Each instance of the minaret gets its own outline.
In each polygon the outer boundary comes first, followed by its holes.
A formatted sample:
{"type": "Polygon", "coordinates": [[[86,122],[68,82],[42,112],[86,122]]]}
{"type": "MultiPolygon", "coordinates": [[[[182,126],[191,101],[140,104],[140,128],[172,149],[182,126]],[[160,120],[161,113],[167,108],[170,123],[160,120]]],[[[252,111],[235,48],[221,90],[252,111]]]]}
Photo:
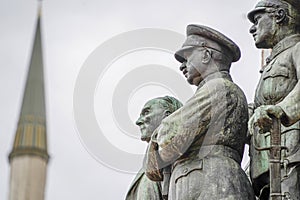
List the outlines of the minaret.
{"type": "Polygon", "coordinates": [[[11,167],[10,183],[9,200],[44,200],[46,178],[47,168],[47,164],[49,157],[47,150],[46,119],[44,84],[42,45],[40,27],[40,7],[39,10],[39,15],[37,20],[36,29],[30,64],[27,77],[26,86],[24,92],[23,101],[16,132],[13,148],[9,156],[9,160],[11,167]]]}

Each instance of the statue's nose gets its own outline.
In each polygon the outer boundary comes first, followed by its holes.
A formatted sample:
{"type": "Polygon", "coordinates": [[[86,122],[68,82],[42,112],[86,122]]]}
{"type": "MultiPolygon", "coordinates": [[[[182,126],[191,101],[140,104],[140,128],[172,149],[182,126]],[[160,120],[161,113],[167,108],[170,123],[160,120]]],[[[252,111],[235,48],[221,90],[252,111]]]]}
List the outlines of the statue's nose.
{"type": "Polygon", "coordinates": [[[179,69],[182,71],[186,68],[186,62],[183,62],[179,69]]]}
{"type": "Polygon", "coordinates": [[[255,33],[256,29],[255,25],[254,25],[250,27],[249,31],[251,34],[255,33]]]}
{"type": "Polygon", "coordinates": [[[143,124],[142,116],[141,118],[140,116],[136,122],[136,126],[137,125],[139,126],[143,124]]]}

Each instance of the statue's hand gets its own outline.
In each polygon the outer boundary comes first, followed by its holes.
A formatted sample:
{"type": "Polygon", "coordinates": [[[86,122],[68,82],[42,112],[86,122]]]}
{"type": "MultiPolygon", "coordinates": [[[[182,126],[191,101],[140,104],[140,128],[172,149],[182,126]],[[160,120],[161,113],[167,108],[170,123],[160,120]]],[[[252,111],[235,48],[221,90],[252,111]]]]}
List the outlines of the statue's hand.
{"type": "Polygon", "coordinates": [[[257,108],[254,113],[250,119],[248,123],[248,128],[250,132],[251,135],[253,135],[254,130],[255,126],[259,127],[260,128],[259,133],[265,133],[270,131],[272,124],[272,120],[271,115],[275,116],[277,118],[281,118],[284,114],[284,112],[280,106],[272,105],[265,105],[257,108]]]}

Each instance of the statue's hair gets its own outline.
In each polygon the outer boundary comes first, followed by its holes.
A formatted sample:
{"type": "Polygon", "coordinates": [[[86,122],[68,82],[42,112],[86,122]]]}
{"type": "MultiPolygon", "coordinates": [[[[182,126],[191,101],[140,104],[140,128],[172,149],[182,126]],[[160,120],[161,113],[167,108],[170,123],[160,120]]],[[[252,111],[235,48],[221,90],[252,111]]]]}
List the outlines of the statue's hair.
{"type": "Polygon", "coordinates": [[[154,98],[157,99],[161,100],[163,101],[160,101],[164,103],[161,103],[163,107],[167,109],[172,113],[184,105],[179,101],[179,100],[174,97],[170,96],[166,96],[162,97],[154,98]]]}

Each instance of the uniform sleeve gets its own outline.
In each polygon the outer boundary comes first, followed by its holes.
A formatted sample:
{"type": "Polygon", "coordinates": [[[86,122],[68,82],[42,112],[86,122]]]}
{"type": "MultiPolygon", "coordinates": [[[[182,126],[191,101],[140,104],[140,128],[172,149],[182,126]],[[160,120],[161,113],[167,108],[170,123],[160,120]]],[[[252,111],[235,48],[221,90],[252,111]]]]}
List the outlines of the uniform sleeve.
{"type": "Polygon", "coordinates": [[[201,91],[197,91],[195,95],[182,107],[163,120],[161,124],[154,132],[151,139],[150,143],[150,147],[147,152],[146,166],[147,170],[146,175],[152,180],[158,181],[163,179],[161,172],[162,172],[162,168],[166,167],[171,164],[184,153],[194,140],[197,135],[204,133],[207,128],[209,122],[210,116],[210,100],[208,91],[205,91],[205,88],[202,88],[201,91]]]}
{"type": "MultiPolygon", "coordinates": [[[[248,106],[248,111],[249,119],[251,118],[254,113],[255,107],[254,103],[249,103],[248,106]]],[[[247,128],[246,143],[249,145],[250,144],[251,136],[250,132],[247,128]]]]}
{"type": "Polygon", "coordinates": [[[198,91],[193,98],[192,98],[179,110],[163,120],[161,126],[158,127],[157,141],[158,147],[158,153],[162,161],[163,162],[168,165],[174,162],[178,158],[183,155],[193,142],[198,135],[198,137],[206,132],[210,120],[211,100],[209,93],[204,87],[202,91],[198,91]]]}
{"type": "MultiPolygon", "coordinates": [[[[146,176],[151,180],[154,181],[163,181],[163,168],[164,166],[162,162],[158,153],[158,145],[154,140],[150,141],[149,147],[147,150],[145,162],[146,176]]],[[[153,135],[158,133],[154,131],[153,135]]]]}
{"type": "Polygon", "coordinates": [[[281,107],[285,113],[287,115],[283,117],[282,122],[285,126],[289,126],[295,123],[300,120],[300,55],[300,43],[299,43],[295,46],[295,50],[292,53],[292,61],[295,68],[297,79],[298,81],[292,91],[278,104],[277,105],[281,107]]]}

